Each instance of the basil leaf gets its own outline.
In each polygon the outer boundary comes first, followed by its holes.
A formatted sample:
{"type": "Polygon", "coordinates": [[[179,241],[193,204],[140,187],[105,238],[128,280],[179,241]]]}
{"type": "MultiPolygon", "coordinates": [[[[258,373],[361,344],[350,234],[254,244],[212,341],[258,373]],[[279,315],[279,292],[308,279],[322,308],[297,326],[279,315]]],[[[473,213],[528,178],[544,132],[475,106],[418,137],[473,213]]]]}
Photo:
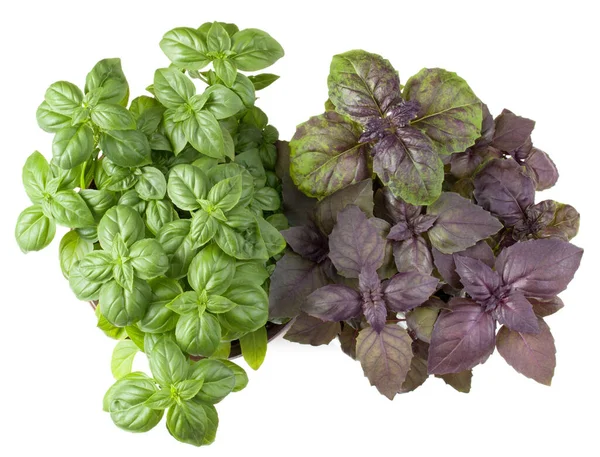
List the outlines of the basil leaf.
{"type": "Polygon", "coordinates": [[[269,86],[281,77],[277,75],[265,73],[248,77],[250,81],[251,81],[253,85],[255,90],[258,91],[263,89],[269,86]]]}
{"type": "Polygon", "coordinates": [[[139,328],[144,332],[148,333],[165,333],[174,329],[178,318],[176,314],[165,306],[183,292],[182,288],[176,280],[164,278],[158,278],[150,282],[150,286],[152,290],[152,299],[145,315],[138,324],[139,328]]]}
{"type": "Polygon", "coordinates": [[[99,283],[90,281],[83,276],[79,267],[79,262],[76,262],[71,268],[69,275],[69,284],[76,297],[80,300],[87,301],[99,299],[102,283],[99,283]]]}
{"type": "Polygon", "coordinates": [[[138,348],[134,342],[130,340],[123,340],[118,342],[113,351],[111,362],[111,371],[116,380],[120,379],[131,373],[134,358],[138,351],[138,348]]]}
{"type": "Polygon", "coordinates": [[[53,140],[52,149],[53,158],[57,165],[64,169],[68,169],[73,168],[89,159],[94,149],[94,143],[93,132],[89,125],[85,124],[81,124],[76,126],[63,128],[57,132],[53,140]]]}
{"type": "Polygon", "coordinates": [[[145,213],[145,221],[147,227],[153,235],[156,235],[164,225],[178,218],[178,216],[170,200],[166,199],[162,200],[149,200],[147,206],[145,213]]]}
{"type": "Polygon", "coordinates": [[[210,157],[220,159],[225,157],[225,142],[223,133],[217,120],[213,114],[208,111],[198,111],[191,117],[183,122],[183,129],[188,142],[198,151],[210,157]]]}
{"type": "Polygon", "coordinates": [[[48,163],[43,155],[37,151],[36,151],[28,157],[22,170],[22,181],[26,192],[28,196],[33,203],[40,203],[43,199],[46,186],[49,176],[49,167],[48,163]]]}
{"type": "Polygon", "coordinates": [[[104,103],[100,103],[91,109],[91,121],[103,130],[128,130],[136,128],[136,123],[132,114],[127,109],[120,105],[104,103]]]}
{"type": "Polygon", "coordinates": [[[281,204],[280,196],[278,191],[270,187],[264,187],[257,190],[254,194],[254,201],[261,210],[266,211],[276,211],[280,208],[281,204]]]}
{"type": "Polygon", "coordinates": [[[208,50],[205,40],[202,37],[195,29],[183,27],[179,27],[172,30],[166,33],[160,43],[160,47],[167,56],[177,67],[188,70],[200,70],[210,63],[210,59],[206,54],[208,50]]]}
{"type": "MultiPolygon", "coordinates": [[[[232,309],[237,304],[224,297],[217,295],[209,295],[208,299],[206,304],[207,310],[214,314],[218,314],[226,312],[232,309]]],[[[237,279],[237,273],[236,276],[237,279]]]]}
{"type": "Polygon", "coordinates": [[[106,212],[109,209],[117,204],[116,194],[107,190],[87,189],[83,189],[79,191],[79,195],[83,200],[90,210],[93,216],[95,221],[99,221],[106,212]]]}
{"type": "Polygon", "coordinates": [[[154,378],[161,386],[165,387],[182,381],[187,378],[188,363],[184,355],[176,343],[169,338],[161,337],[154,345],[149,354],[149,359],[150,369],[154,378]]]}
{"type": "Polygon", "coordinates": [[[189,232],[191,244],[194,249],[201,247],[213,239],[219,227],[217,220],[204,210],[200,209],[194,213],[191,221],[190,232],[189,232]]]}
{"type": "Polygon", "coordinates": [[[234,83],[236,79],[237,73],[237,69],[234,63],[228,59],[222,59],[218,58],[213,61],[213,65],[217,76],[227,87],[231,87],[234,83]]]}
{"type": "Polygon", "coordinates": [[[167,185],[165,177],[161,171],[154,167],[146,166],[141,169],[141,174],[138,179],[135,189],[140,197],[144,200],[161,200],[165,197],[167,185]]]}
{"type": "Polygon", "coordinates": [[[189,400],[196,396],[202,387],[203,383],[203,379],[188,379],[180,382],[175,386],[180,397],[184,400],[189,400]]]}
{"type": "Polygon", "coordinates": [[[259,259],[266,260],[270,257],[266,246],[261,234],[258,224],[254,218],[254,214],[243,208],[240,209],[235,209],[236,213],[230,212],[228,215],[228,223],[220,223],[214,239],[221,249],[230,256],[240,260],[259,259]]]}
{"type": "Polygon", "coordinates": [[[278,42],[265,32],[257,29],[246,29],[233,34],[231,48],[234,53],[232,59],[239,69],[245,71],[256,71],[261,70],[273,64],[284,55],[283,49],[278,42]]]}
{"type": "Polygon", "coordinates": [[[167,414],[167,427],[172,436],[179,441],[197,446],[201,446],[204,442],[206,431],[209,426],[207,415],[202,404],[199,400],[193,399],[191,400],[177,404],[170,408],[167,414]]]}
{"type": "Polygon", "coordinates": [[[109,280],[112,276],[113,260],[110,254],[104,251],[93,251],[86,255],[79,263],[79,270],[84,278],[92,282],[103,283],[109,280]]]}
{"type": "Polygon", "coordinates": [[[196,398],[201,401],[211,404],[215,404],[219,402],[232,392],[236,385],[235,374],[224,361],[213,359],[204,359],[191,364],[188,376],[191,379],[203,379],[204,383],[196,398]]]}
{"type": "Polygon", "coordinates": [[[209,52],[218,53],[222,53],[231,49],[231,39],[226,30],[219,22],[213,22],[206,36],[207,47],[209,52]]]}
{"type": "Polygon", "coordinates": [[[235,378],[235,385],[232,392],[236,392],[240,391],[246,387],[248,383],[248,377],[246,373],[243,368],[232,362],[228,360],[222,360],[226,367],[233,371],[235,378]]]}
{"type": "Polygon", "coordinates": [[[167,108],[177,108],[187,102],[196,92],[195,86],[187,76],[179,70],[174,68],[165,68],[156,70],[154,77],[154,93],[157,99],[167,108]]]}
{"type": "Polygon", "coordinates": [[[123,167],[132,167],[141,166],[150,163],[150,147],[147,138],[142,132],[135,130],[109,130],[102,133],[100,137],[100,146],[105,156],[117,165],[123,167]]]}
{"type": "Polygon", "coordinates": [[[174,154],[177,155],[184,149],[188,142],[184,130],[183,122],[175,122],[174,118],[176,113],[174,109],[167,109],[164,114],[164,124],[165,132],[172,146],[174,154]]]}
{"type": "Polygon", "coordinates": [[[208,357],[212,355],[220,344],[221,334],[221,328],[218,319],[210,313],[206,312],[200,314],[196,311],[181,315],[177,323],[175,333],[177,342],[185,352],[192,355],[208,357]]]}
{"type": "Polygon", "coordinates": [[[236,114],[245,108],[241,99],[234,91],[216,83],[215,85],[208,87],[201,96],[203,103],[202,109],[211,113],[218,120],[227,118],[236,114]]]}
{"type": "Polygon", "coordinates": [[[181,164],[174,167],[170,172],[167,187],[168,195],[176,206],[187,211],[192,211],[201,207],[198,200],[206,198],[208,190],[208,179],[204,173],[198,168],[192,165],[181,164]]]}
{"type": "Polygon", "coordinates": [[[174,405],[175,401],[171,392],[169,389],[163,389],[156,392],[149,398],[144,403],[145,406],[154,410],[164,410],[174,405]]]}
{"type": "Polygon", "coordinates": [[[151,239],[143,239],[132,245],[130,252],[131,263],[137,274],[142,279],[151,279],[162,275],[168,270],[169,264],[167,255],[158,241],[151,239]]]}
{"type": "Polygon", "coordinates": [[[215,207],[220,209],[225,212],[229,211],[237,205],[242,193],[242,177],[239,175],[234,177],[225,179],[219,182],[212,187],[209,192],[207,198],[215,207]]]}
{"type": "Polygon", "coordinates": [[[38,251],[49,245],[55,235],[56,230],[56,226],[55,222],[44,215],[39,205],[33,205],[21,212],[16,223],[15,236],[17,242],[21,250],[25,253],[32,251],[38,251]]]}
{"type": "Polygon", "coordinates": [[[81,196],[73,190],[66,190],[59,192],[52,197],[50,201],[50,205],[52,216],[57,223],[66,227],[77,228],[81,228],[91,226],[95,224],[94,218],[90,210],[81,196]]]}
{"type": "Polygon", "coordinates": [[[268,297],[265,291],[261,287],[254,284],[239,284],[233,283],[229,289],[221,294],[238,305],[229,311],[218,315],[221,324],[226,328],[233,331],[247,332],[251,332],[266,324],[268,316],[268,297]]]}
{"type": "Polygon", "coordinates": [[[93,243],[82,238],[75,230],[71,230],[64,235],[60,242],[59,249],[59,257],[61,269],[64,276],[68,279],[69,277],[69,273],[74,264],[81,260],[85,255],[93,251],[93,243]]]}
{"type": "Polygon", "coordinates": [[[144,404],[157,390],[155,385],[151,379],[140,373],[132,373],[117,381],[110,389],[105,396],[105,403],[107,403],[111,418],[118,427],[131,432],[147,432],[159,423],[163,415],[163,411],[155,410],[148,407],[144,404]]]}
{"type": "Polygon", "coordinates": [[[113,266],[112,273],[114,278],[117,283],[127,291],[131,291],[133,287],[133,283],[135,275],[133,267],[128,261],[123,263],[117,263],[113,266]]]}
{"type": "Polygon", "coordinates": [[[83,99],[83,95],[80,89],[72,83],[64,81],[59,81],[52,84],[47,90],[44,97],[45,101],[50,107],[54,111],[60,114],[69,116],[78,108],[82,105],[83,99]]]}
{"type": "Polygon", "coordinates": [[[170,302],[166,304],[167,308],[180,315],[186,314],[194,312],[203,312],[203,309],[200,304],[199,299],[199,294],[194,291],[188,291],[182,293],[176,297],[170,302]]]}
{"type": "Polygon", "coordinates": [[[205,290],[208,294],[221,295],[229,287],[235,273],[235,260],[223,252],[218,246],[211,244],[203,249],[195,256],[190,265],[188,273],[188,280],[193,289],[200,292],[205,290]]]}
{"type": "Polygon", "coordinates": [[[240,338],[241,351],[244,359],[253,370],[258,370],[264,361],[267,350],[267,335],[266,328],[263,326],[252,332],[245,335],[240,338]]]}
{"type": "Polygon", "coordinates": [[[190,221],[182,219],[173,221],[164,225],[157,234],[156,239],[163,247],[169,259],[169,268],[165,274],[169,277],[177,279],[185,277],[187,274],[189,266],[196,253],[189,236],[190,230],[190,221]]]}
{"type": "MultiPolygon", "coordinates": [[[[127,337],[127,333],[125,328],[116,327],[109,323],[106,319],[101,313],[99,307],[95,307],[95,314],[98,320],[97,326],[104,334],[113,339],[121,340],[127,337]]],[[[106,406],[106,410],[108,411],[108,406],[106,406]]]]}
{"type": "Polygon", "coordinates": [[[256,99],[255,89],[250,79],[244,75],[238,72],[236,76],[235,80],[231,86],[231,90],[239,97],[246,108],[250,108],[254,106],[256,99]]]}
{"type": "Polygon", "coordinates": [[[98,234],[100,243],[103,249],[108,250],[112,249],[114,239],[118,234],[129,248],[136,242],[144,238],[145,233],[144,224],[139,213],[132,208],[122,205],[118,205],[108,210],[102,218],[98,226],[98,234]]]}
{"type": "Polygon", "coordinates": [[[55,133],[64,128],[72,125],[72,121],[71,116],[54,111],[46,101],[43,101],[39,106],[36,112],[36,119],[39,127],[43,130],[49,133],[55,133]]]}
{"type": "Polygon", "coordinates": [[[85,90],[85,94],[94,93],[97,103],[102,103],[117,104],[125,106],[127,103],[129,95],[129,87],[121,66],[121,60],[117,58],[102,59],[97,63],[86,77],[85,90]]]}
{"type": "Polygon", "coordinates": [[[257,222],[260,235],[262,239],[266,249],[268,257],[272,257],[278,254],[284,250],[286,246],[286,241],[279,231],[268,222],[261,217],[256,217],[257,222]]]}
{"type": "Polygon", "coordinates": [[[114,280],[108,282],[101,287],[99,297],[99,304],[101,312],[109,322],[118,327],[124,327],[132,324],[138,321],[143,317],[152,298],[152,292],[148,284],[144,281],[134,277],[131,291],[127,290],[122,287],[114,280]]]}

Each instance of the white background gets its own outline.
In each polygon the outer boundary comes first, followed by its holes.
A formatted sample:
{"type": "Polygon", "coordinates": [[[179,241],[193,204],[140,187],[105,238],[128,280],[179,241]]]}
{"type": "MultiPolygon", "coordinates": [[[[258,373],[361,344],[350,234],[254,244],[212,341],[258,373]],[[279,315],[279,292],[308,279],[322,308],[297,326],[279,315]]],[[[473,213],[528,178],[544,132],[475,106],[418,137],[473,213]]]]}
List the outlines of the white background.
{"type": "Polygon", "coordinates": [[[598,455],[598,323],[598,204],[599,168],[598,23],[590,1],[549,2],[363,1],[359,3],[322,1],[174,1],[5,1],[0,18],[1,232],[0,379],[0,456],[56,455],[223,456],[243,455],[288,456],[431,455],[457,456],[598,455]],[[517,374],[497,353],[475,370],[471,394],[459,394],[439,379],[431,379],[415,392],[389,401],[370,387],[359,365],[341,353],[337,343],[315,349],[279,340],[270,345],[267,360],[244,392],[233,394],[218,406],[220,425],[216,443],[200,450],[170,438],[163,422],[148,434],[136,435],[118,430],[101,408],[102,396],[112,382],[109,365],[114,343],[95,328],[95,317],[88,304],[76,301],[59,270],[57,254],[61,231],[48,249],[23,256],[13,239],[14,224],[20,211],[29,204],[20,182],[20,169],[27,156],[37,148],[49,158],[52,137],[38,129],[34,113],[49,83],[63,79],[82,85],[86,74],[98,59],[120,56],[135,97],[152,81],[154,69],[168,64],[157,44],[163,33],[176,26],[196,26],[213,19],[266,30],[283,44],[287,56],[271,69],[282,78],[262,93],[259,102],[285,140],[291,137],[297,124],[320,112],[327,95],[326,81],[331,55],[358,47],[384,55],[398,70],[403,83],[423,67],[442,67],[462,75],[495,115],[504,107],[537,121],[533,143],[550,153],[562,174],[557,186],[539,196],[573,204],[582,213],[582,227],[575,243],[586,248],[581,268],[563,297],[567,307],[548,320],[557,341],[558,365],[551,389],[517,374]]]}

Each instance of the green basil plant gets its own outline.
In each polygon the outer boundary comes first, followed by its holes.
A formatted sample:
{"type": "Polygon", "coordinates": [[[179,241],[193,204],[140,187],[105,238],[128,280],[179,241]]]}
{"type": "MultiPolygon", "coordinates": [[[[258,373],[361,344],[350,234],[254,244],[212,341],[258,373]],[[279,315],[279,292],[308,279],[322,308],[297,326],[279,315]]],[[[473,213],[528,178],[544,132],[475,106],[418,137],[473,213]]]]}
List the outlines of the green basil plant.
{"type": "Polygon", "coordinates": [[[54,240],[57,224],[69,229],[59,243],[60,266],[77,298],[95,303],[99,329],[117,341],[111,367],[117,381],[107,392],[103,406],[118,427],[133,432],[145,432],[156,426],[167,410],[167,428],[175,439],[198,446],[213,442],[219,418],[213,405],[248,383],[244,369],[227,360],[233,340],[239,340],[243,356],[254,370],[260,366],[266,354],[269,278],[286,243],[279,231],[288,227],[281,210],[281,182],[275,171],[278,133],[262,110],[255,106],[256,93],[279,78],[273,74],[243,75],[241,71],[256,72],[270,66],[283,56],[283,49],[269,34],[257,29],[239,30],[236,25],[214,22],[195,28],[176,28],[166,33],[159,45],[172,64],[156,71],[147,93],[129,102],[130,92],[118,58],[99,61],[86,77],[84,88],[62,80],[50,85],[36,114],[39,127],[54,135],[51,161],[36,151],[28,158],[23,169],[23,185],[32,203],[18,218],[15,235],[22,252],[39,251],[54,240]],[[144,352],[149,360],[151,376],[131,369],[137,352],[144,352]]]}

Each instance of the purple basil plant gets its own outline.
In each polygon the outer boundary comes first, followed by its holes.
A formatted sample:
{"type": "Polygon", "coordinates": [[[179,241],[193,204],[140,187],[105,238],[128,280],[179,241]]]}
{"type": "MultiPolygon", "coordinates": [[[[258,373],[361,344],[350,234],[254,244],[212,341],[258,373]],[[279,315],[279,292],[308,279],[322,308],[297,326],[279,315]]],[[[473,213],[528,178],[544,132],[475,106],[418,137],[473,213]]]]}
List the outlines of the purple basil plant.
{"type": "Polygon", "coordinates": [[[564,307],[558,295],[567,288],[580,264],[583,250],[568,242],[578,233],[579,215],[574,207],[551,200],[536,202],[535,193],[555,185],[559,174],[549,155],[532,145],[531,136],[535,122],[505,110],[495,119],[462,78],[443,69],[424,69],[401,86],[398,74],[385,58],[362,51],[351,51],[332,58],[326,112],[300,125],[289,146],[281,142],[278,167],[283,180],[284,208],[292,227],[282,232],[289,246],[273,272],[270,287],[270,315],[273,320],[295,319],[286,337],[290,341],[318,346],[338,338],[343,351],[360,362],[369,381],[386,397],[414,390],[434,374],[459,391],[469,392],[473,367],[486,361],[495,349],[517,372],[549,386],[555,370],[555,344],[544,318],[564,307]]]}

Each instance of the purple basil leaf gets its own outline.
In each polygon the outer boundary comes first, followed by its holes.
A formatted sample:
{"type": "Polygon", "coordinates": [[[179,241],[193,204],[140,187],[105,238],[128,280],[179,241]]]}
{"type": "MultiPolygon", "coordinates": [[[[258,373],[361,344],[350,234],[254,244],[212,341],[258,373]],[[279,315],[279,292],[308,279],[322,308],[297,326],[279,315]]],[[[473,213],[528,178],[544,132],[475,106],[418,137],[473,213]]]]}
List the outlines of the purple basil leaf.
{"type": "Polygon", "coordinates": [[[385,240],[381,238],[377,229],[357,206],[350,205],[339,213],[336,225],[331,233],[329,240],[330,258],[340,275],[350,278],[356,278],[364,267],[372,267],[377,270],[383,263],[385,252],[385,240]]]}
{"type": "Polygon", "coordinates": [[[535,184],[529,177],[524,174],[517,162],[511,159],[494,159],[486,164],[482,170],[476,175],[474,195],[479,205],[496,216],[508,226],[512,226],[524,218],[526,208],[534,203],[535,193],[535,184]]]}
{"type": "Polygon", "coordinates": [[[474,148],[485,146],[489,145],[493,139],[495,131],[495,124],[494,119],[489,110],[488,106],[484,103],[482,103],[482,114],[483,118],[481,130],[481,136],[477,140],[474,146],[474,148]]]}
{"type": "Polygon", "coordinates": [[[391,228],[387,238],[394,241],[404,241],[410,239],[413,235],[413,231],[409,226],[407,222],[401,221],[396,224],[391,228]]]}
{"type": "Polygon", "coordinates": [[[507,153],[511,153],[519,148],[528,141],[536,123],[532,120],[518,116],[508,110],[504,109],[500,115],[495,120],[495,132],[493,136],[492,145],[497,148],[507,153]]]}
{"type": "Polygon", "coordinates": [[[466,199],[455,193],[445,191],[427,210],[427,214],[438,217],[434,225],[428,232],[429,238],[433,247],[444,253],[449,254],[463,250],[496,233],[503,228],[502,224],[488,212],[466,199]]]}
{"type": "Polygon", "coordinates": [[[367,266],[360,272],[359,279],[359,288],[361,292],[363,302],[362,306],[363,312],[368,323],[379,333],[387,321],[387,308],[382,296],[381,283],[379,279],[377,271],[372,266],[367,266]]]}
{"type": "Polygon", "coordinates": [[[344,285],[332,284],[321,287],[307,296],[302,309],[305,313],[325,321],[343,321],[359,316],[361,311],[362,297],[358,292],[344,285]]]}
{"type": "Polygon", "coordinates": [[[406,314],[406,322],[408,327],[418,339],[427,343],[430,343],[433,327],[441,309],[445,307],[445,303],[437,297],[432,297],[421,305],[415,308],[406,314]]]}
{"type": "Polygon", "coordinates": [[[480,303],[484,303],[493,297],[495,293],[501,285],[501,279],[498,273],[494,271],[487,265],[481,261],[476,259],[456,255],[454,259],[456,267],[456,271],[460,277],[465,290],[474,300],[480,303]]]}
{"type": "Polygon", "coordinates": [[[398,197],[414,205],[424,205],[429,204],[436,200],[440,194],[444,177],[443,164],[438,155],[433,151],[431,141],[417,129],[410,127],[396,129],[394,133],[389,134],[377,142],[373,148],[373,169],[385,185],[398,197]]]}
{"type": "Polygon", "coordinates": [[[370,221],[376,228],[380,237],[384,240],[385,250],[382,266],[377,271],[380,277],[385,279],[394,275],[397,271],[394,260],[393,253],[393,243],[387,240],[391,227],[389,223],[385,220],[374,217],[369,219],[370,221]]]}
{"type": "Polygon", "coordinates": [[[462,256],[480,260],[490,267],[494,266],[495,257],[488,243],[482,240],[475,245],[462,251],[452,254],[444,254],[436,249],[432,249],[435,265],[443,280],[452,287],[456,289],[462,288],[460,277],[456,271],[456,265],[454,260],[454,256],[462,256]]]}
{"type": "Polygon", "coordinates": [[[370,294],[371,292],[380,293],[381,291],[381,282],[378,275],[376,270],[373,268],[368,266],[363,268],[359,275],[359,289],[363,295],[370,294]]]}
{"type": "Polygon", "coordinates": [[[580,215],[574,207],[556,202],[556,210],[552,222],[547,226],[537,232],[537,237],[542,238],[558,238],[566,241],[570,240],[577,235],[579,229],[580,219],[580,215]]]}
{"type": "Polygon", "coordinates": [[[368,145],[359,143],[358,139],[361,132],[360,127],[341,115],[334,112],[327,112],[321,115],[313,117],[306,122],[298,126],[295,134],[290,143],[290,174],[294,182],[303,193],[311,197],[321,198],[331,194],[342,188],[370,177],[370,173],[367,162],[368,150],[368,145]]]}
{"type": "Polygon", "coordinates": [[[433,270],[433,262],[432,255],[427,243],[423,237],[419,235],[402,242],[395,242],[393,246],[393,253],[396,265],[399,272],[412,271],[416,270],[425,274],[430,274],[433,270]]]}
{"type": "Polygon", "coordinates": [[[373,216],[373,183],[371,179],[367,179],[360,182],[347,186],[324,198],[318,202],[315,211],[315,222],[322,232],[329,235],[333,229],[337,221],[338,214],[348,205],[353,205],[357,206],[369,217],[373,216]]]}
{"type": "Polygon", "coordinates": [[[453,176],[460,178],[464,178],[471,177],[477,170],[480,166],[490,160],[504,157],[501,151],[491,146],[487,145],[485,146],[477,147],[475,146],[462,153],[452,154],[450,162],[450,170],[453,176]]]}
{"type": "Polygon", "coordinates": [[[382,218],[394,224],[401,222],[411,222],[422,213],[422,206],[418,206],[412,205],[399,198],[398,199],[388,187],[384,187],[376,192],[375,198],[375,206],[376,212],[375,216],[382,218]]]}
{"type": "Polygon", "coordinates": [[[396,312],[405,312],[422,304],[435,292],[439,282],[437,278],[414,271],[409,272],[398,273],[382,285],[383,297],[385,302],[390,309],[396,312]]]}
{"type": "Polygon", "coordinates": [[[539,328],[537,322],[537,318],[534,312],[531,304],[521,292],[512,292],[509,296],[503,299],[492,313],[493,317],[501,324],[506,326],[512,330],[525,333],[539,333],[539,328]]]}
{"type": "Polygon", "coordinates": [[[537,322],[541,332],[537,334],[521,333],[511,330],[504,326],[499,330],[496,340],[496,345],[500,354],[506,361],[510,365],[518,372],[538,382],[549,386],[551,383],[556,363],[556,350],[553,337],[547,324],[540,317],[537,322]]]}
{"type": "Polygon", "coordinates": [[[548,189],[555,185],[559,177],[559,174],[556,166],[547,153],[534,147],[524,161],[525,172],[536,184],[536,190],[540,191],[548,189]]]}
{"type": "Polygon", "coordinates": [[[564,307],[564,302],[558,297],[554,297],[547,299],[540,299],[531,297],[527,299],[532,305],[534,313],[540,317],[545,317],[551,315],[555,313],[564,307]]]}
{"type": "Polygon", "coordinates": [[[522,292],[526,296],[541,298],[552,298],[565,290],[578,268],[583,254],[582,249],[570,243],[557,239],[537,239],[518,243],[503,250],[496,259],[496,270],[502,277],[504,284],[522,292]]]}
{"type": "Polygon", "coordinates": [[[386,324],[380,333],[369,327],[362,329],[359,334],[357,340],[356,352],[357,358],[361,363],[364,372],[371,384],[377,388],[379,392],[391,400],[400,391],[410,369],[413,355],[410,337],[404,329],[395,324],[386,324]]]}
{"type": "Polygon", "coordinates": [[[335,106],[337,111],[363,123],[373,117],[383,117],[388,108],[400,101],[400,84],[398,74],[387,60],[378,55],[359,50],[355,50],[334,56],[332,60],[328,79],[329,97],[331,101],[335,106]]]}
{"type": "Polygon", "coordinates": [[[437,68],[429,69],[425,68],[410,78],[403,89],[403,95],[406,100],[419,102],[421,108],[416,119],[412,120],[411,125],[423,131],[432,141],[435,153],[447,156],[456,152],[461,152],[472,146],[481,135],[482,119],[482,103],[473,92],[464,79],[460,78],[456,73],[437,68]]]}
{"type": "Polygon", "coordinates": [[[426,381],[429,376],[427,369],[427,362],[426,360],[416,356],[413,356],[410,367],[409,371],[401,388],[398,393],[405,393],[413,391],[420,386],[426,381]]]}
{"type": "Polygon", "coordinates": [[[355,360],[356,358],[356,342],[359,332],[360,331],[356,329],[344,322],[341,322],[342,329],[338,337],[342,351],[350,357],[355,360]]]}
{"type": "Polygon", "coordinates": [[[308,223],[307,225],[292,227],[281,232],[289,246],[298,254],[305,258],[314,262],[319,262],[327,256],[328,250],[328,240],[312,223],[308,223]]]}
{"type": "Polygon", "coordinates": [[[333,268],[328,260],[319,264],[303,258],[295,253],[288,252],[277,262],[275,270],[271,278],[269,294],[269,314],[271,318],[296,317],[304,303],[306,296],[321,287],[329,283],[328,271],[333,268]]]}
{"type": "Polygon", "coordinates": [[[446,384],[452,387],[459,392],[464,393],[469,393],[471,388],[472,374],[472,370],[467,370],[457,373],[449,373],[440,375],[436,375],[436,377],[443,379],[446,384]]]}
{"type": "Polygon", "coordinates": [[[454,298],[449,303],[451,309],[442,311],[436,321],[432,335],[429,351],[428,366],[429,373],[436,374],[456,373],[470,369],[477,365],[486,361],[489,356],[493,353],[495,340],[495,322],[491,315],[485,311],[480,305],[471,300],[458,298],[454,298]]]}
{"type": "Polygon", "coordinates": [[[341,331],[341,327],[339,322],[326,322],[314,317],[308,315],[304,313],[300,313],[295,319],[292,325],[286,333],[284,338],[289,341],[316,346],[329,344],[341,331]]]}
{"type": "Polygon", "coordinates": [[[545,200],[527,208],[525,212],[525,219],[522,220],[516,223],[513,228],[513,236],[516,240],[523,241],[532,237],[538,237],[538,233],[552,223],[557,209],[557,203],[551,200],[545,200]]]}

